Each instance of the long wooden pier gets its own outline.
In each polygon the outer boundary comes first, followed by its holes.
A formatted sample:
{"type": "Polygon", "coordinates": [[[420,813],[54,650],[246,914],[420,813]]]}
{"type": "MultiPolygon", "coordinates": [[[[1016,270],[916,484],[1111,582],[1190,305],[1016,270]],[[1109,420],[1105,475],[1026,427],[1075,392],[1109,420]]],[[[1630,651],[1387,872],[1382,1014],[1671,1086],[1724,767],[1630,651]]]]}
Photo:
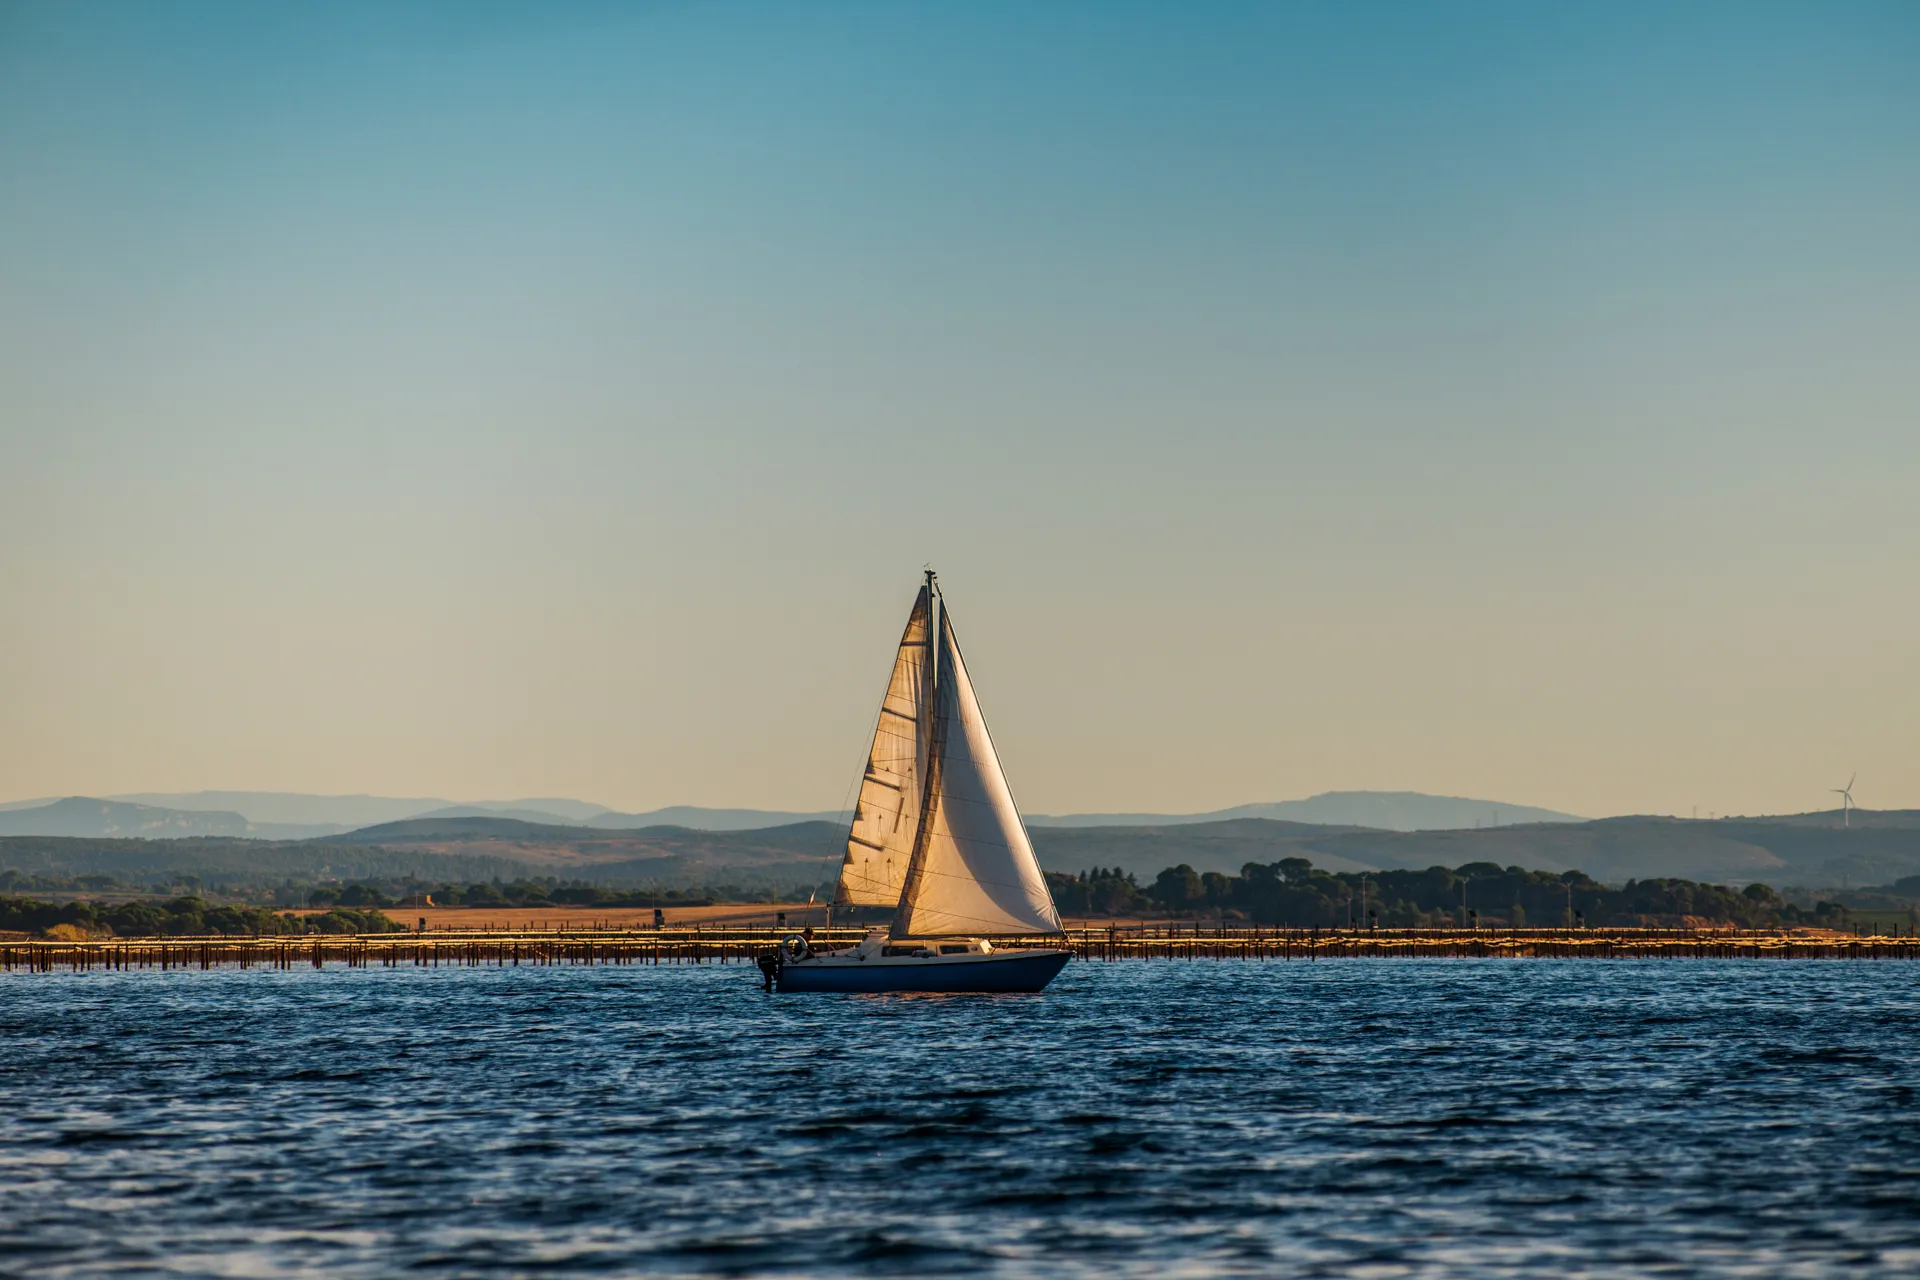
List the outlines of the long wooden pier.
{"type": "MultiPolygon", "coordinates": [[[[642,931],[441,932],[275,937],[224,936],[0,942],[0,972],[34,972],[149,969],[287,969],[488,966],[749,964],[791,931],[662,929],[642,931]]],[[[1719,931],[1666,929],[1340,931],[1175,924],[1070,930],[1066,942],[1083,961],[1311,961],[1340,958],[1835,959],[1920,960],[1920,939],[1813,931],[1719,931]]],[[[815,930],[815,947],[849,946],[865,935],[862,929],[815,930]]]]}

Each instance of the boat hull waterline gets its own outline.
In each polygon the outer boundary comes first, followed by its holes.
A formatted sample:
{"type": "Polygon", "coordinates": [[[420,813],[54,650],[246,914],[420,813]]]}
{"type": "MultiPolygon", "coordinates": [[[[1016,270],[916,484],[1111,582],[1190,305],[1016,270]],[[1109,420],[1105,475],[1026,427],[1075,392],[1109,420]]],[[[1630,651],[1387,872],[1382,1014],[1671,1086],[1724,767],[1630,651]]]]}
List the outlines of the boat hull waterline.
{"type": "Polygon", "coordinates": [[[823,955],[781,965],[773,984],[778,992],[905,993],[956,994],[981,993],[1038,993],[1062,971],[1072,954],[1065,950],[1048,949],[994,954],[916,958],[876,958],[865,961],[823,955]]]}

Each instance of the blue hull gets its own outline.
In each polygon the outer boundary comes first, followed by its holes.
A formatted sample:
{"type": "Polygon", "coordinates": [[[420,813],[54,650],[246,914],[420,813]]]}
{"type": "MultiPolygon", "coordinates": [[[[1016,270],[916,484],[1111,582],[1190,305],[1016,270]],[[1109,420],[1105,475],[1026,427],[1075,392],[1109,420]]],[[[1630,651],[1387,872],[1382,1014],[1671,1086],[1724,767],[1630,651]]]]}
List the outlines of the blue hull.
{"type": "Polygon", "coordinates": [[[778,992],[884,993],[889,992],[948,993],[1033,993],[1041,991],[1063,968],[1071,956],[1066,950],[1035,953],[1016,953],[984,960],[943,963],[938,959],[888,964],[842,963],[824,964],[802,962],[781,967],[777,981],[778,992]]]}

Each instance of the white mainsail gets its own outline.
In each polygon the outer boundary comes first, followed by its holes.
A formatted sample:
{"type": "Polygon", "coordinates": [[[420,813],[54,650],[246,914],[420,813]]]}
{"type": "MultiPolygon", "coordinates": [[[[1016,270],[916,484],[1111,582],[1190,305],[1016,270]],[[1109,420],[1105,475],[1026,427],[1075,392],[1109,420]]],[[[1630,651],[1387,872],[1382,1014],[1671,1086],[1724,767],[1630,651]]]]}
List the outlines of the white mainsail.
{"type": "Polygon", "coordinates": [[[930,746],[930,775],[918,839],[892,931],[895,937],[932,937],[992,933],[1061,932],[1062,925],[988,733],[944,606],[939,619],[940,647],[930,746]]]}
{"type": "Polygon", "coordinates": [[[900,900],[919,825],[930,718],[928,687],[930,591],[923,586],[908,620],[881,709],[844,857],[835,902],[844,905],[896,905],[900,900]]]}

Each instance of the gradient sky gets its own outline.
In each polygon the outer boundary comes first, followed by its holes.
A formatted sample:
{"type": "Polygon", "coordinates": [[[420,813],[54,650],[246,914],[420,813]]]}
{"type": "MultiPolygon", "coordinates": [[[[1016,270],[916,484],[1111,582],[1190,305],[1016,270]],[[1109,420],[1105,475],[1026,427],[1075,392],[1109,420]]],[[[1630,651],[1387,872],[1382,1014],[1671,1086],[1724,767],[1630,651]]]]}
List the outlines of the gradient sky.
{"type": "Polygon", "coordinates": [[[1599,813],[1810,810],[1857,769],[1866,808],[1920,804],[1920,5],[1742,4],[0,4],[0,797],[225,788],[830,808],[848,795],[922,564],[937,566],[1016,794],[1031,811],[1201,809],[1333,789],[1412,788],[1599,813]]]}

